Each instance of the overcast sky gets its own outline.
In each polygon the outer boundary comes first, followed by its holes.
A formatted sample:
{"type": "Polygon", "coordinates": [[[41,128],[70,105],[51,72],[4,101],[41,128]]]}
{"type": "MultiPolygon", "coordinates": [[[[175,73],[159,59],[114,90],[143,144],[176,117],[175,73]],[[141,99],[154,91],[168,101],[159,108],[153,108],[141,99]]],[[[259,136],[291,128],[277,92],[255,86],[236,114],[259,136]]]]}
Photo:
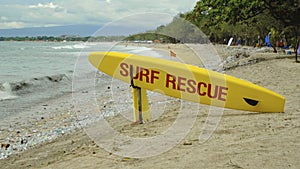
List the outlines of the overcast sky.
{"type": "Polygon", "coordinates": [[[173,16],[181,12],[186,12],[192,10],[198,0],[120,0],[0,0],[0,29],[20,28],[31,27],[42,27],[57,26],[82,24],[105,25],[109,24],[120,25],[136,24],[136,26],[141,26],[147,28],[161,25],[170,22],[173,16]]]}

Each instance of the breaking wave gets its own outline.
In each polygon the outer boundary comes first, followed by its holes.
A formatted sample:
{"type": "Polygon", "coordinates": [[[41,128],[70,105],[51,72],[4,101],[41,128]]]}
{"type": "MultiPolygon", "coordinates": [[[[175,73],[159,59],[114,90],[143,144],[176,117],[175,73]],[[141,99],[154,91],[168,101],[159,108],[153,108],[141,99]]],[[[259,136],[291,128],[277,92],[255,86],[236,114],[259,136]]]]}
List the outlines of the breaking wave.
{"type": "Polygon", "coordinates": [[[0,101],[5,100],[9,100],[17,98],[17,96],[13,95],[12,92],[11,87],[9,83],[3,83],[2,85],[1,83],[0,90],[0,101]]]}
{"type": "Polygon", "coordinates": [[[8,82],[0,83],[0,101],[7,100],[15,99],[19,97],[23,97],[27,95],[31,95],[33,97],[42,97],[46,98],[47,97],[51,98],[50,97],[71,91],[71,87],[72,79],[68,75],[64,74],[57,74],[59,75],[55,75],[40,77],[34,78],[17,82],[8,82]]]}
{"type": "Polygon", "coordinates": [[[66,49],[82,49],[91,48],[87,45],[81,44],[73,44],[75,45],[71,45],[59,46],[55,46],[51,48],[57,50],[66,49]]]}

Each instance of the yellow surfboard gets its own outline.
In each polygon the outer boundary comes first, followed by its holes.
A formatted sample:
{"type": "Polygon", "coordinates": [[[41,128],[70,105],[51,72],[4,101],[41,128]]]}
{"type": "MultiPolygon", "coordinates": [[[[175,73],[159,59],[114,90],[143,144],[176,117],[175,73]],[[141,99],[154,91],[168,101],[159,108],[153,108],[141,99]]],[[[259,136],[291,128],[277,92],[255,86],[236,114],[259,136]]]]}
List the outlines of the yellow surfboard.
{"type": "MultiPolygon", "coordinates": [[[[160,93],[173,97],[189,101],[215,106],[233,109],[260,112],[283,112],[284,110],[285,98],[282,96],[272,91],[244,80],[227,75],[194,66],[177,62],[156,58],[131,54],[116,52],[92,52],[89,56],[90,63],[99,70],[117,79],[121,80],[134,86],[160,93]]],[[[143,95],[144,97],[146,92],[145,91],[143,95]]]]}

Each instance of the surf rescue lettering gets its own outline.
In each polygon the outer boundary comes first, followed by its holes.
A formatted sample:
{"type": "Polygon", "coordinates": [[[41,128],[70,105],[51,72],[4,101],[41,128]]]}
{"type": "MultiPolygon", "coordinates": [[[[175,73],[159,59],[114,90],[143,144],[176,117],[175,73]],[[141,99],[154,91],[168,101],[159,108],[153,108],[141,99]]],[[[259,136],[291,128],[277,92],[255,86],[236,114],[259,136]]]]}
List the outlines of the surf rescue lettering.
{"type": "MultiPolygon", "coordinates": [[[[168,88],[172,88],[172,89],[193,94],[197,93],[200,96],[206,96],[212,99],[217,99],[221,101],[226,101],[226,99],[228,88],[223,86],[215,85],[208,83],[202,82],[198,82],[192,79],[188,79],[184,77],[174,75],[167,73],[165,79],[165,87],[168,88]]],[[[156,70],[149,69],[125,63],[121,63],[120,66],[120,75],[126,77],[130,77],[131,75],[133,79],[153,84],[155,83],[155,81],[159,80],[159,76],[160,72],[156,70]],[[132,72],[140,72],[138,73],[134,73],[132,72]]]]}

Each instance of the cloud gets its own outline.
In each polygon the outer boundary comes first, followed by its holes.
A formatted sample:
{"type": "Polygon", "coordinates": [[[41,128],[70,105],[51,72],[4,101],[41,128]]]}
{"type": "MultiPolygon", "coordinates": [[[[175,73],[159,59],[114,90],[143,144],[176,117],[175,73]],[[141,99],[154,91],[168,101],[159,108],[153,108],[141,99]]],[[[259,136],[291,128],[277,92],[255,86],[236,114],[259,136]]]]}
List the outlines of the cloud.
{"type": "Polygon", "coordinates": [[[27,26],[29,26],[25,24],[27,23],[19,22],[0,22],[0,27],[5,28],[23,28],[27,26]]]}
{"type": "Polygon", "coordinates": [[[165,24],[170,21],[170,17],[157,17],[154,13],[159,14],[163,13],[174,16],[180,12],[185,12],[192,9],[198,0],[188,0],[184,1],[180,0],[154,0],[150,1],[142,0],[70,0],[50,0],[48,1],[44,0],[39,3],[32,3],[32,0],[28,0],[26,3],[22,0],[22,4],[15,4],[11,2],[5,4],[0,2],[0,14],[1,20],[0,29],[7,28],[32,27],[40,26],[59,25],[91,24],[96,25],[104,25],[113,22],[120,22],[118,24],[139,26],[142,27],[153,27],[165,24]],[[131,19],[127,22],[123,20],[127,17],[131,19]],[[140,15],[144,13],[152,13],[153,15],[149,14],[145,15],[140,15]]]}
{"type": "Polygon", "coordinates": [[[8,18],[4,16],[2,16],[1,15],[0,20],[4,21],[9,19],[8,18]]]}
{"type": "Polygon", "coordinates": [[[29,8],[47,8],[54,9],[59,8],[59,6],[54,4],[53,2],[49,2],[51,3],[47,3],[43,4],[39,3],[36,5],[29,5],[29,8]]]}

